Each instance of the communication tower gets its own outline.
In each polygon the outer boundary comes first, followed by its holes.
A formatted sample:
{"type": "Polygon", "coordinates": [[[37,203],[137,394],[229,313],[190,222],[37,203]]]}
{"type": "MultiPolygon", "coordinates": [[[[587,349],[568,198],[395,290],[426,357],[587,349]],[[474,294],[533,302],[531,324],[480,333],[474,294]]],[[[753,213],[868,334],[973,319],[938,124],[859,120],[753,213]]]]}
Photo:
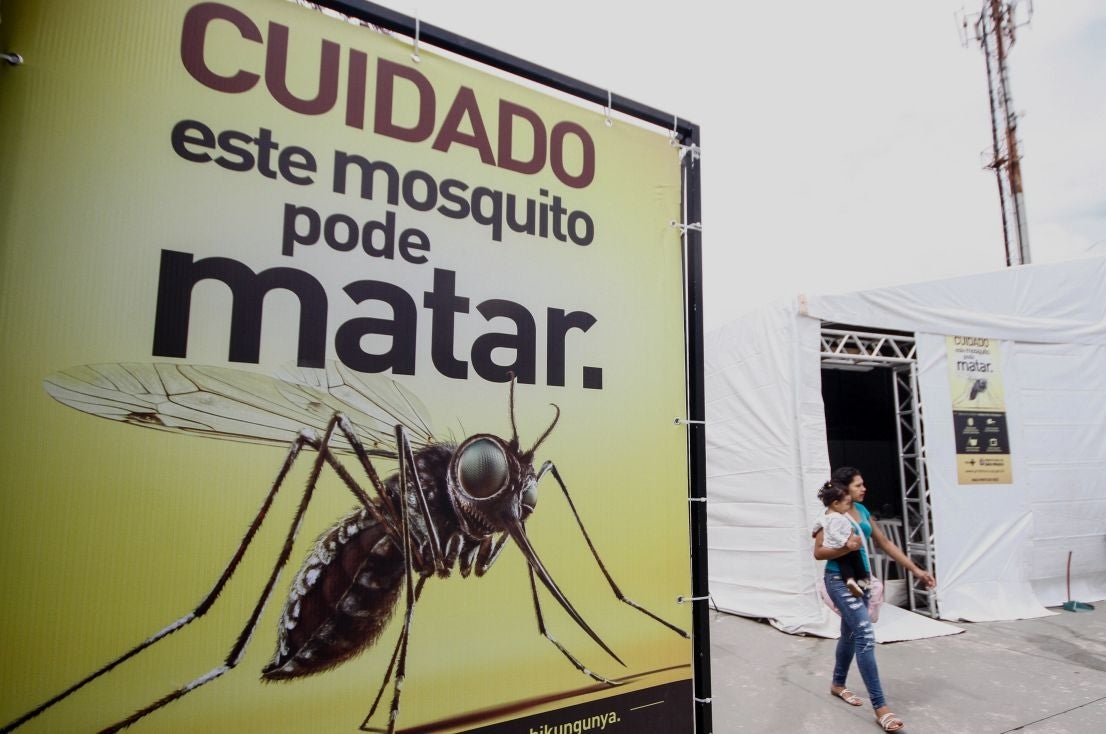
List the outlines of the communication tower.
{"type": "Polygon", "coordinates": [[[985,56],[992,126],[993,145],[985,167],[994,171],[998,184],[1007,266],[1030,263],[1030,251],[1020,164],[1019,143],[1017,136],[1017,114],[1013,108],[1007,63],[1009,52],[1016,39],[1016,28],[1027,25],[1032,15],[1032,2],[1022,3],[1017,0],[984,0],[979,14],[971,20],[965,15],[962,24],[962,41],[967,45],[970,34],[980,46],[985,56]],[[1024,21],[1018,22],[1017,17],[1021,6],[1025,6],[1024,21]]]}

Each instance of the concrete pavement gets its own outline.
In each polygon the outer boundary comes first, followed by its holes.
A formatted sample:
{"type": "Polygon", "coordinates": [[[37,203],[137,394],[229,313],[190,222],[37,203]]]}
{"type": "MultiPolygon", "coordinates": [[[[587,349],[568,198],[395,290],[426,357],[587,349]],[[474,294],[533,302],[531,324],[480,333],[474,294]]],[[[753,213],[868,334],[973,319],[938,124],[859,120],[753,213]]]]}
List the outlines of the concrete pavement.
{"type": "MultiPolygon", "coordinates": [[[[878,645],[877,656],[882,682],[890,706],[906,722],[905,734],[1093,734],[1106,731],[1106,602],[1097,602],[1095,611],[1073,613],[1055,609],[1059,614],[1041,619],[986,623],[958,623],[965,633],[938,638],[878,645]]],[[[847,685],[866,701],[863,707],[852,707],[828,694],[836,640],[787,635],[762,622],[711,611],[713,730],[716,734],[808,734],[879,732],[862,682],[854,664],[847,685]]]]}

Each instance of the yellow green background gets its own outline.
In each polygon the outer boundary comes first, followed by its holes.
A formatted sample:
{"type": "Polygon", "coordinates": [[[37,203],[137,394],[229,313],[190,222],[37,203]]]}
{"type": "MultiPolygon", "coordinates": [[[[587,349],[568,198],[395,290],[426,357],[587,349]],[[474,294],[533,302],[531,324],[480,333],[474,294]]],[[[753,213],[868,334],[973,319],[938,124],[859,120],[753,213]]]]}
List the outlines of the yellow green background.
{"type": "MultiPolygon", "coordinates": [[[[509,436],[506,385],[486,383],[471,368],[467,382],[437,374],[429,359],[429,312],[420,306],[434,266],[453,270],[473,312],[458,318],[457,355],[464,360],[474,335],[511,327],[483,321],[474,306],[486,298],[505,298],[525,305],[538,318],[538,385],[519,386],[518,417],[522,443],[533,443],[559,405],[563,418],[536,458],[555,460],[611,572],[628,596],[690,631],[690,609],[675,598],[689,592],[685,434],[671,420],[685,412],[680,241],[668,222],[679,218],[679,162],[665,135],[620,121],[608,128],[601,109],[584,109],[423,51],[418,70],[432,80],[439,97],[438,119],[459,85],[474,87],[493,137],[499,98],[527,105],[551,123],[570,119],[584,126],[597,143],[597,180],[584,190],[567,189],[547,171],[529,177],[481,164],[473,150],[457,146],[448,155],[344,126],[342,107],[319,117],[300,116],[276,105],[261,86],[244,95],[221,94],[200,85],[182,67],[178,53],[181,21],[191,2],[6,0],[0,25],[0,46],[24,55],[25,65],[0,68],[0,344],[3,353],[0,545],[0,650],[0,723],[11,720],[193,608],[213,584],[248,525],[284,456],[280,449],[148,431],[86,415],[51,400],[41,380],[55,370],[83,364],[162,361],[150,356],[160,250],[235,258],[254,269],[294,266],[323,281],[330,299],[328,356],[338,324],[364,312],[347,300],[340,286],[364,278],[403,286],[420,307],[418,376],[401,380],[425,402],[442,437],[486,431],[509,436]],[[494,244],[485,227],[396,207],[400,227],[417,226],[431,236],[430,264],[391,263],[317,246],[288,259],[280,255],[281,212],[286,201],[367,219],[383,216],[383,205],[329,192],[329,157],[336,148],[535,199],[543,187],[593,216],[598,234],[590,247],[514,235],[494,244]],[[321,162],[316,184],[307,188],[179,159],[168,144],[173,124],[190,117],[218,130],[270,128],[279,143],[309,148],[321,162]],[[544,387],[545,307],[589,311],[599,321],[587,334],[570,336],[566,388],[544,387]],[[603,367],[603,390],[581,389],[581,365],[603,367]]],[[[485,578],[430,580],[416,610],[399,728],[532,697],[585,687],[590,683],[537,634],[524,561],[510,546],[485,578]]],[[[381,680],[398,628],[393,624],[376,647],[335,671],[290,683],[261,684],[258,673],[272,656],[281,597],[311,542],[354,504],[340,484],[327,476],[310,510],[289,564],[240,667],[135,726],[134,732],[354,732],[381,680]]],[[[230,649],[272,566],[305,480],[308,461],[301,461],[239,572],[211,613],[24,726],[26,732],[96,731],[217,665],[230,649]]],[[[690,678],[691,644],[614,600],[579,535],[556,485],[548,478],[527,531],[544,562],[583,615],[628,664],[625,670],[604,655],[546,595],[542,601],[552,632],[590,667],[612,677],[671,667],[630,687],[690,678]]],[[[398,62],[411,65],[409,43],[284,3],[234,0],[261,28],[271,19],[292,27],[293,89],[312,92],[320,38],[398,62]]],[[[229,300],[222,288],[205,282],[195,290],[188,363],[226,364],[229,300]]],[[[269,372],[294,359],[295,309],[290,296],[274,294],[266,302],[261,365],[239,367],[269,372]]],[[[241,42],[244,67],[260,71],[262,47],[241,42]]]]}

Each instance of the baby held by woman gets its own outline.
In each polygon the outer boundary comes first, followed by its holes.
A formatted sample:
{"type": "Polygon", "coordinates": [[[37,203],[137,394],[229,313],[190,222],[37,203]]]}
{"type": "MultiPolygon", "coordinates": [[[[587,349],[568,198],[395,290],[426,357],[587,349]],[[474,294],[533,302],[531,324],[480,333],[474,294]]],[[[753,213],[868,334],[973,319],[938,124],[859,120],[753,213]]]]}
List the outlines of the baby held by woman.
{"type": "MultiPolygon", "coordinates": [[[[843,548],[853,533],[860,534],[860,529],[847,515],[852,505],[852,499],[847,488],[829,480],[820,489],[817,495],[827,509],[824,515],[816,522],[811,535],[816,535],[820,529],[824,531],[823,547],[835,549],[843,548]]],[[[851,594],[855,597],[861,597],[869,584],[870,574],[866,567],[861,550],[856,550],[836,559],[842,577],[851,594]]]]}

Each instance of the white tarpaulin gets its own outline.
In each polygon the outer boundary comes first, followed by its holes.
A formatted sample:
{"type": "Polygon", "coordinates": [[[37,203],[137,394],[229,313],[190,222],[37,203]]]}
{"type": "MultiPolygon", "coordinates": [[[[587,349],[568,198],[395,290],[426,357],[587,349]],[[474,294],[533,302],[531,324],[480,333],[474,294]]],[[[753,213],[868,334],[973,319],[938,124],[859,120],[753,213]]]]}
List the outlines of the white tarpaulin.
{"type": "MultiPolygon", "coordinates": [[[[1030,586],[1030,560],[1033,542],[1033,515],[1030,504],[1029,483],[958,485],[958,478],[945,336],[918,334],[919,381],[924,409],[930,500],[941,584],[937,593],[941,617],[977,621],[1038,617],[1048,615],[1030,586]]],[[[1002,342],[1003,377],[1008,396],[1006,403],[1008,423],[1013,427],[1020,424],[1016,393],[1016,372],[1010,360],[1010,342],[1002,342]]],[[[1025,448],[1011,430],[1012,477],[1023,478],[1025,448]]]]}
{"type": "MultiPolygon", "coordinates": [[[[820,390],[819,325],[816,320],[797,317],[796,304],[784,304],[728,326],[708,350],[706,374],[708,405],[708,534],[711,591],[718,608],[745,616],[765,618],[784,632],[837,637],[840,620],[819,600],[814,587],[822,566],[813,560],[810,530],[817,516],[825,511],[809,488],[818,488],[829,472],[824,417],[820,390]]],[[[889,606],[876,626],[877,641],[886,642],[954,634],[962,630],[889,606]]]]}
{"type": "Polygon", "coordinates": [[[810,554],[810,528],[819,506],[812,491],[829,472],[819,387],[818,322],[797,317],[793,303],[767,309],[755,317],[730,324],[708,341],[705,372],[707,403],[708,538],[711,593],[719,608],[747,616],[768,618],[786,632],[826,632],[830,614],[813,592],[818,570],[810,554]],[[815,405],[801,405],[802,395],[816,398],[815,405]]]}
{"type": "Polygon", "coordinates": [[[946,619],[990,620],[1038,616],[1069,598],[1065,575],[1069,551],[1072,555],[1071,598],[1092,602],[1106,596],[1106,264],[1106,258],[1024,267],[943,281],[786,302],[748,316],[707,335],[706,366],[710,569],[712,592],[719,607],[742,615],[769,618],[784,631],[819,632],[829,623],[812,590],[820,566],[812,559],[809,529],[820,508],[814,493],[829,474],[819,355],[821,322],[912,332],[918,336],[919,374],[937,565],[939,614],[946,619]],[[979,337],[999,344],[1012,480],[1005,484],[965,485],[958,478],[947,338],[951,336],[979,337]]]}

